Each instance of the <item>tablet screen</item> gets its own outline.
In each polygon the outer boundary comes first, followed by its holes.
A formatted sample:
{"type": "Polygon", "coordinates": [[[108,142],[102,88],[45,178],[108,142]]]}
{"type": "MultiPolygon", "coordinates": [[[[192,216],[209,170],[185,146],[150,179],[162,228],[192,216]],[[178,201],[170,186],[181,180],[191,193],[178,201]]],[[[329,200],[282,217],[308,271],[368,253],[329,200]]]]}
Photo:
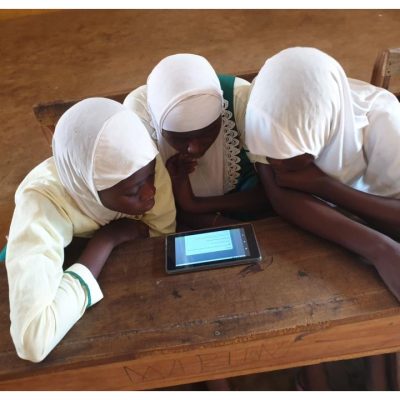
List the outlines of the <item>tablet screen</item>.
{"type": "Polygon", "coordinates": [[[261,259],[261,254],[257,242],[253,228],[251,224],[243,224],[224,227],[204,229],[203,230],[172,234],[166,237],[166,269],[167,273],[186,272],[201,269],[206,269],[236,265],[251,262],[259,262],[261,259]]]}
{"type": "Polygon", "coordinates": [[[207,232],[177,237],[175,239],[175,263],[176,267],[180,267],[184,266],[236,258],[245,257],[249,255],[249,251],[247,243],[246,235],[243,228],[235,228],[211,232],[207,232]]]}

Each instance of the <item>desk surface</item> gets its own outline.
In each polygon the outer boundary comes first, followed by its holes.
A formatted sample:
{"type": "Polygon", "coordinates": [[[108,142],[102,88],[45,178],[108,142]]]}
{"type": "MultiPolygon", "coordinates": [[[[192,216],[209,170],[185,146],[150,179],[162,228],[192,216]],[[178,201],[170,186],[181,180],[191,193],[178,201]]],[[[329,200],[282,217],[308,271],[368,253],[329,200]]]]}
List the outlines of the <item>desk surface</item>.
{"type": "Polygon", "coordinates": [[[0,389],[101,390],[155,388],[183,383],[245,374],[400,350],[400,306],[383,284],[374,269],[346,251],[289,225],[278,218],[255,222],[255,229],[265,260],[258,266],[242,266],[170,276],[164,273],[164,242],[162,237],[124,245],[114,251],[99,279],[105,298],[86,313],[43,363],[35,364],[21,360],[16,355],[9,333],[9,318],[8,293],[5,269],[0,270],[0,389]]]}

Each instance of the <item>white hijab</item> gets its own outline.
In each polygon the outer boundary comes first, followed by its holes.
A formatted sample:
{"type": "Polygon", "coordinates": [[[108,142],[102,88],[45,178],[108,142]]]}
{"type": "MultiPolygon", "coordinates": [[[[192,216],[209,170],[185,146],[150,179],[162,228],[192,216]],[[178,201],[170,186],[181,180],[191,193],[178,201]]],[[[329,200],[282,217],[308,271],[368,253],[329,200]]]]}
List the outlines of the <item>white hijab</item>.
{"type": "MultiPolygon", "coordinates": [[[[147,99],[149,111],[157,137],[159,151],[164,162],[178,152],[166,142],[162,135],[162,129],[177,132],[186,132],[204,128],[216,120],[223,112],[223,95],[218,77],[209,62],[203,57],[191,54],[178,54],[164,58],[153,70],[147,79],[147,99]]],[[[196,169],[190,176],[193,192],[198,196],[224,195],[224,135],[220,133],[215,141],[207,151],[204,156],[199,159],[196,169]]]]}
{"type": "Polygon", "coordinates": [[[363,138],[361,128],[368,123],[365,114],[366,110],[353,105],[352,95],[348,80],[340,64],[330,56],[316,49],[296,47],[284,50],[266,61],[256,79],[249,99],[246,116],[246,143],[251,153],[260,156],[278,159],[284,159],[307,153],[314,155],[316,165],[329,175],[347,183],[351,182],[359,177],[361,169],[365,167],[362,151],[363,138]]]}
{"type": "Polygon", "coordinates": [[[100,225],[104,225],[114,219],[121,218],[123,214],[110,210],[102,205],[97,192],[111,187],[130,176],[153,160],[158,152],[147,131],[138,117],[119,103],[110,99],[100,98],[90,98],[79,102],[66,111],[57,123],[52,144],[54,159],[61,182],[83,212],[92,218],[100,225]]]}

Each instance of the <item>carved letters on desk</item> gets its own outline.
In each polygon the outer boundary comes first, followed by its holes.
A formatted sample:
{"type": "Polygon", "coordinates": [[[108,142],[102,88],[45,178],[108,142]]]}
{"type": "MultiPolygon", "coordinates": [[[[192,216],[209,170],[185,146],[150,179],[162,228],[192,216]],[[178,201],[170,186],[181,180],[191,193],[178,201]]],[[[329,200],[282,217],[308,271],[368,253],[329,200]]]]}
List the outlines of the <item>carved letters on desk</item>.
{"type": "Polygon", "coordinates": [[[149,363],[145,363],[138,365],[127,365],[123,367],[124,372],[132,384],[136,385],[145,382],[169,379],[181,376],[194,376],[216,372],[231,371],[233,369],[241,370],[246,369],[249,365],[254,366],[255,363],[259,362],[263,364],[269,360],[278,359],[286,355],[292,342],[278,343],[274,348],[268,348],[263,345],[254,346],[235,351],[225,351],[204,353],[189,357],[158,362],[149,363]]]}

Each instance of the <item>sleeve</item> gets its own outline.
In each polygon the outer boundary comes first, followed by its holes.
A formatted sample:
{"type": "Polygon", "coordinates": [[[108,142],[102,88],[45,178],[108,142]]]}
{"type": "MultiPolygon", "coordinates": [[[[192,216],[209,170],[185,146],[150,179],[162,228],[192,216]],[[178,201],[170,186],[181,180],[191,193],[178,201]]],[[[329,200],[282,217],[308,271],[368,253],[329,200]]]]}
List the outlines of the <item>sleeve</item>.
{"type": "Polygon", "coordinates": [[[155,204],[152,210],[151,210],[142,217],[142,221],[148,225],[150,229],[150,235],[151,237],[174,233],[176,229],[176,211],[171,182],[170,177],[161,159],[160,155],[157,155],[156,162],[156,166],[155,185],[156,189],[155,200],[155,204]]]}
{"type": "Polygon", "coordinates": [[[265,156],[253,154],[248,151],[247,152],[248,157],[250,161],[253,164],[257,162],[263,164],[269,164],[265,156]]]}
{"type": "Polygon", "coordinates": [[[98,302],[103,296],[96,280],[88,269],[80,264],[74,264],[63,273],[64,248],[73,238],[73,225],[66,214],[49,199],[40,193],[33,190],[27,190],[19,195],[11,225],[7,253],[6,264],[9,286],[9,292],[11,327],[11,335],[18,354],[21,358],[36,362],[42,361],[84,313],[86,308],[98,302]]]}
{"type": "Polygon", "coordinates": [[[364,174],[364,186],[362,190],[366,190],[371,193],[382,196],[400,198],[400,159],[399,155],[400,141],[400,103],[394,95],[386,90],[380,89],[380,95],[376,97],[368,114],[369,125],[364,128],[364,153],[367,163],[367,167],[364,174]]]}
{"type": "Polygon", "coordinates": [[[149,133],[154,140],[156,138],[154,129],[151,123],[151,117],[148,111],[147,100],[147,86],[143,85],[134,90],[128,94],[123,103],[124,106],[131,110],[135,112],[135,114],[139,117],[149,133]]]}

